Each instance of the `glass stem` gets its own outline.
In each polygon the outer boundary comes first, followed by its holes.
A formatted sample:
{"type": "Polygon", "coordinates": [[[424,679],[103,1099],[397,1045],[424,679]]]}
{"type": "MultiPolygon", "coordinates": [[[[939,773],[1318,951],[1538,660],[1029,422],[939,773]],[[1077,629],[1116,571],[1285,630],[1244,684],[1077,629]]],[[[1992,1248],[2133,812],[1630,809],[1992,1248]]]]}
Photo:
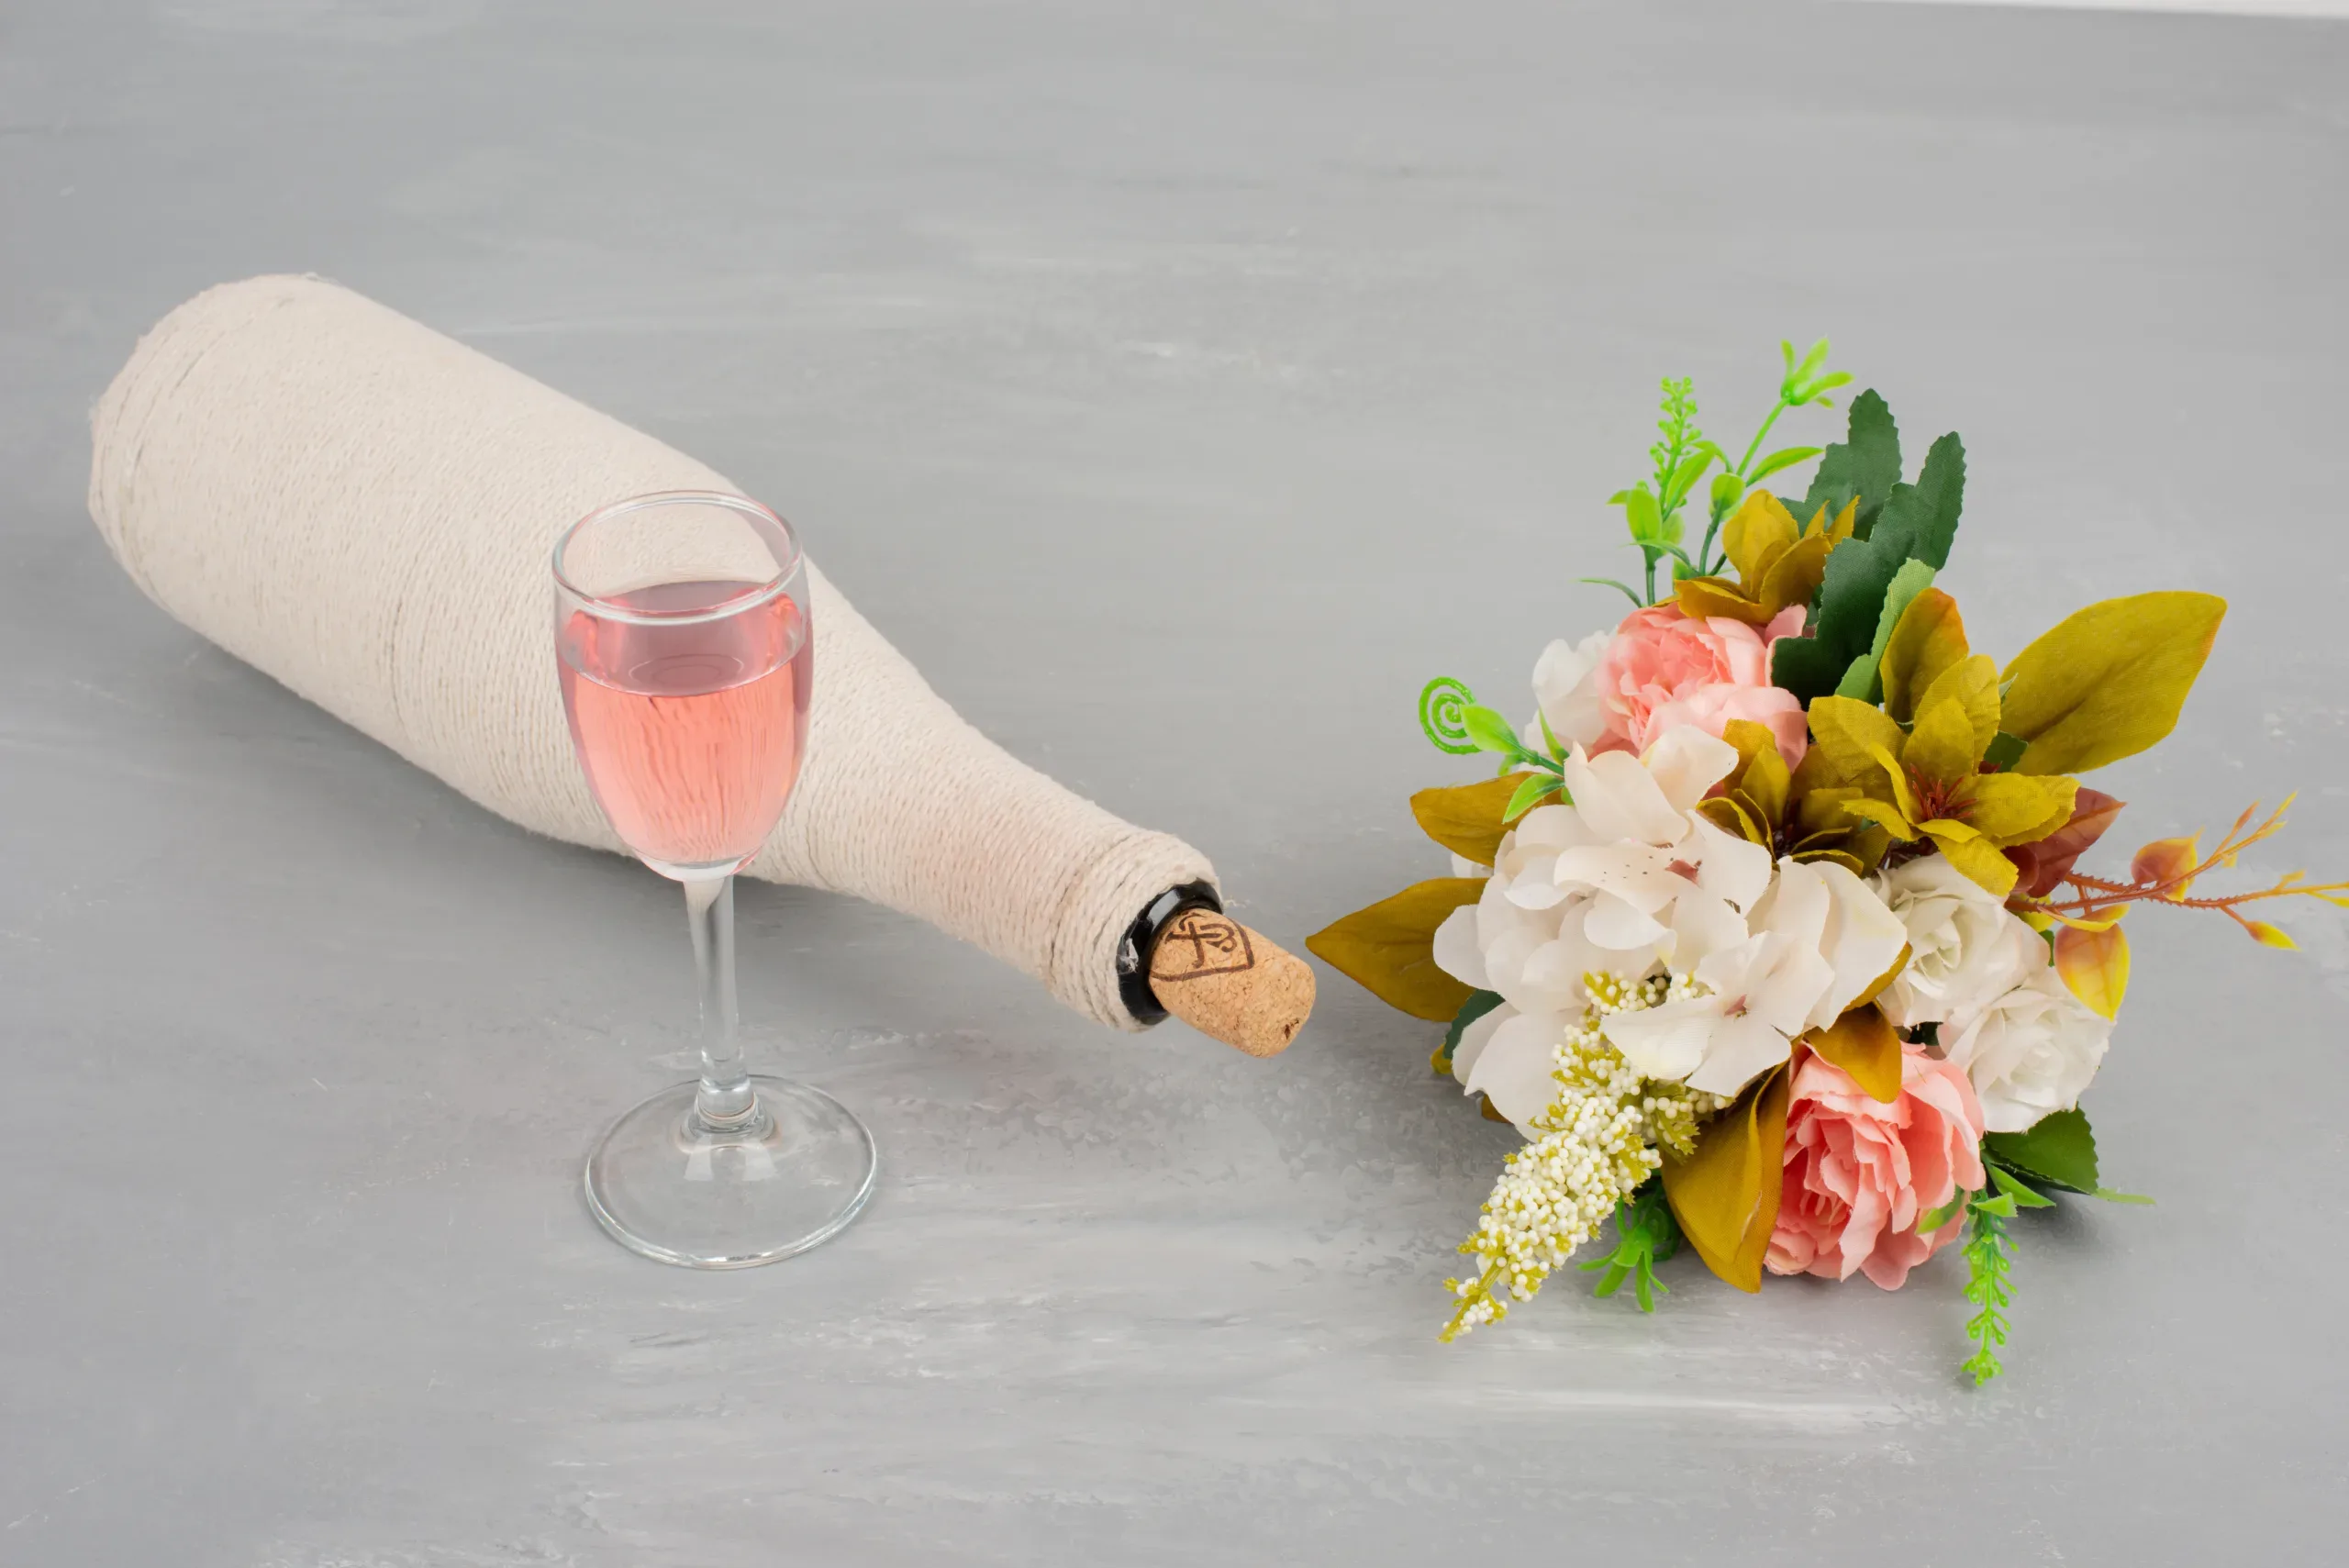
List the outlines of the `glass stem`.
{"type": "Polygon", "coordinates": [[[755,1097],[745,1068],[739,1031],[735,966],[733,876],[684,883],[700,994],[701,1073],[696,1101],[695,1118],[712,1131],[741,1130],[756,1114],[755,1097]]]}

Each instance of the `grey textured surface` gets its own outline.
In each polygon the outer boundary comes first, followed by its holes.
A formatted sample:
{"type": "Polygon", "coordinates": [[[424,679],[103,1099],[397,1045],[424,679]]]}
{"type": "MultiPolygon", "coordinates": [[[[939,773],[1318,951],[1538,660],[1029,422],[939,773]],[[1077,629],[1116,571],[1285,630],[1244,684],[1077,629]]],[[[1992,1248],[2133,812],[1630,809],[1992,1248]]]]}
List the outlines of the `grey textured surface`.
{"type": "Polygon", "coordinates": [[[2132,799],[2131,843],[2302,787],[2295,843],[2253,869],[2349,868],[2339,542],[2349,343],[2349,27],[1900,7],[628,6],[613,0],[195,0],[144,6],[7,0],[0,19],[0,1562],[31,1564],[356,1565],[1417,1562],[1468,1552],[1574,1560],[1981,1563],[2333,1560],[2343,1522],[2343,924],[2299,911],[2300,960],[2149,913],[2130,1011],[2093,1097],[2110,1174],[2160,1207],[2065,1212],[2028,1228],[2009,1378],[1965,1391],[1954,1258],[1897,1294],[1784,1281],[1748,1300],[1681,1262],[1653,1319],[1563,1285],[1498,1331],[1440,1348],[1441,1282],[1508,1140],[1426,1075],[1429,1033],[1331,977],[1308,1035],[1269,1065],[1169,1028],[1134,1040],[1097,1032],[989,961],[870,907],[760,887],[742,899],[754,1060],[832,1088],[877,1130],[885,1185],[865,1218],[818,1253],[746,1276],[663,1271],[606,1241],[574,1193],[594,1129],[684,1064],[689,972],[674,892],[642,871],[512,831],[166,621],[116,573],[81,512],[86,407],[147,322],[206,283],[270,269],[332,274],[708,459],[802,522],[829,572],[977,723],[1074,786],[1208,849],[1253,922],[1288,940],[1434,867],[1402,797],[1460,773],[1416,737],[1410,700],[1431,673],[1519,693],[1541,643],[1615,613],[1575,576],[1623,568],[1603,495],[1637,472],[1654,377],[1687,370],[1724,427],[1768,395],[1777,337],[1825,332],[1920,438],[1962,427],[1975,464],[1953,584],[1979,644],[2004,652],[2090,596],[2174,584],[2225,592],[2236,608],[2179,740],[2098,781],[2132,799]]]}

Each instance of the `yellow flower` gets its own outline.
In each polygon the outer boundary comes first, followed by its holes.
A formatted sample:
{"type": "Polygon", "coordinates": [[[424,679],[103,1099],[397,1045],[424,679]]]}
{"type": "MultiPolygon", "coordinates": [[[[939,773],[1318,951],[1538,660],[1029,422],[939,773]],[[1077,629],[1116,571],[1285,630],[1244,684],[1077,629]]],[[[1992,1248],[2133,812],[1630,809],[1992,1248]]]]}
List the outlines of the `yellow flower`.
{"type": "Polygon", "coordinates": [[[1807,526],[1799,525],[1783,504],[1767,490],[1754,490],[1725,525],[1722,546],[1740,574],[1735,584],[1718,576],[1683,579],[1675,588],[1675,603],[1688,617],[1729,617],[1756,627],[1765,626],[1787,607],[1809,605],[1823,580],[1827,556],[1836,545],[1854,536],[1856,500],[1831,523],[1823,506],[1807,526]]]}
{"type": "Polygon", "coordinates": [[[1724,782],[1723,793],[1700,802],[1694,809],[1724,831],[1769,850],[1774,857],[1801,861],[1832,860],[1863,878],[1876,871],[1890,844],[1887,831],[1852,817],[1845,806],[1864,795],[1862,788],[1835,783],[1835,773],[1814,748],[1799,767],[1788,770],[1767,728],[1749,721],[1731,720],[1721,738],[1739,751],[1740,764],[1724,782]]]}
{"type": "Polygon", "coordinates": [[[2070,819],[2078,785],[2073,778],[1981,771],[1983,758],[2000,730],[1999,673],[1992,659],[1969,653],[1956,606],[1945,593],[1929,587],[1909,606],[1888,640],[1881,665],[1886,695],[1884,708],[1839,695],[1816,698],[1809,710],[1819,769],[1837,785],[1858,789],[1842,806],[1853,817],[1874,824],[1902,843],[1931,842],[1955,868],[1988,891],[2004,897],[2016,884],[2016,867],[2000,851],[2047,837],[2070,819]]]}

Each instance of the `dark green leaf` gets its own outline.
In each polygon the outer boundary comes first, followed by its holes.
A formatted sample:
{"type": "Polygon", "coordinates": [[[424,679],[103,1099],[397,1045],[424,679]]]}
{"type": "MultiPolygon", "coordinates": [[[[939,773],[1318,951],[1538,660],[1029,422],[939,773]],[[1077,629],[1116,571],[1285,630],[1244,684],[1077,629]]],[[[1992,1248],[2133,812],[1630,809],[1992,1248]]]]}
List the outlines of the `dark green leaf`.
{"type": "Polygon", "coordinates": [[[1879,668],[1892,635],[1904,613],[1933,578],[1933,568],[1913,557],[1905,562],[1893,577],[1884,596],[1871,646],[1848,667],[1835,695],[1879,705],[1884,698],[1879,668]]]}
{"type": "Polygon", "coordinates": [[[1821,584],[1818,612],[1813,619],[1820,635],[1832,641],[1842,666],[1872,647],[1886,595],[1909,556],[1881,546],[1892,542],[1853,539],[1837,546],[1831,553],[1821,584]]]}
{"type": "Polygon", "coordinates": [[[1860,502],[1855,523],[1857,536],[1864,539],[1869,535],[1877,515],[1902,475],[1898,428],[1882,397],[1870,389],[1854,399],[1849,411],[1846,441],[1829,445],[1823,451],[1809,494],[1798,510],[1798,522],[1806,523],[1823,506],[1832,518],[1855,496],[1860,502]]]}
{"type": "MultiPolygon", "coordinates": [[[[1935,441],[1918,485],[1893,484],[1872,528],[1831,551],[1808,634],[1818,648],[1805,653],[1790,639],[1778,641],[1774,651],[1773,681],[1805,702],[1837,690],[1876,643],[1888,592],[1900,571],[1912,558],[1935,570],[1946,564],[1962,502],[1965,458],[1960,439],[1954,433],[1935,441]]],[[[1872,394],[1854,403],[1854,432],[1879,432],[1880,398],[1865,422],[1860,414],[1872,394]]],[[[1898,465],[1897,433],[1868,449],[1879,456],[1887,450],[1898,465]]],[[[1822,474],[1840,450],[1847,454],[1854,449],[1831,447],[1821,461],[1822,474]]],[[[1882,413],[1881,432],[1890,432],[1889,414],[1882,413]]],[[[1866,517],[1868,502],[1864,493],[1860,515],[1866,517]]],[[[1841,506],[1842,501],[1831,496],[1826,504],[1841,506]]],[[[1881,476],[1871,470],[1868,484],[1881,476]]]]}
{"type": "Polygon", "coordinates": [[[1795,694],[1807,705],[1814,697],[1833,693],[1854,654],[1838,655],[1837,649],[1811,637],[1784,637],[1772,645],[1772,683],[1795,694]]]}
{"type": "Polygon", "coordinates": [[[1441,1070],[1449,1071],[1453,1053],[1466,1027],[1502,1004],[1502,997],[1495,992],[1477,991],[1473,993],[1455,1016],[1448,1029],[1437,1055],[1441,1070]]]}
{"type": "Polygon", "coordinates": [[[1828,557],[1824,578],[1807,638],[1781,639],[1774,646],[1773,683],[1791,691],[1805,703],[1835,691],[1854,662],[1872,649],[1886,595],[1907,557],[1866,540],[1852,539],[1836,546],[1828,557]]]}
{"type": "Polygon", "coordinates": [[[1962,507],[1965,459],[1961,439],[1953,431],[1934,441],[1916,485],[1895,484],[1870,536],[1872,541],[1898,544],[1904,556],[1922,560],[1938,571],[1946,565],[1962,507]]]}
{"type": "Polygon", "coordinates": [[[2002,770],[2011,770],[2023,754],[2029,743],[2016,736],[2001,731],[1996,735],[1986,752],[1984,762],[2002,770]]]}
{"type": "Polygon", "coordinates": [[[2085,1194],[2094,1194],[2099,1187],[2097,1155],[2092,1129],[2084,1113],[2077,1108],[2052,1113],[2021,1133],[1988,1133],[1981,1144],[1986,1157],[2021,1174],[2065,1190],[2085,1194]]]}

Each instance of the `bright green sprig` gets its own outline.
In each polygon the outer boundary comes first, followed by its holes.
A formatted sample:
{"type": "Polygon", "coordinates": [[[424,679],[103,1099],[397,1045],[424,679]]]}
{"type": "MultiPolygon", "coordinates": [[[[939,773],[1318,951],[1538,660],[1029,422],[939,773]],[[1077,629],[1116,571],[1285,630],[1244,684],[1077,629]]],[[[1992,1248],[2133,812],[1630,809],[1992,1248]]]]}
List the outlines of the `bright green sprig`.
{"type": "Polygon", "coordinates": [[[1474,694],[1462,683],[1451,677],[1438,676],[1424,686],[1419,699],[1419,717],[1424,732],[1439,750],[1451,754],[1472,754],[1480,749],[1470,738],[1464,720],[1465,711],[1475,704],[1474,694]]]}
{"type": "Polygon", "coordinates": [[[1849,373],[1827,370],[1828,340],[1821,338],[1798,358],[1790,341],[1782,343],[1784,370],[1777,397],[1737,463],[1698,428],[1691,377],[1663,379],[1659,441],[1650,449],[1653,475],[1610,495],[1609,504],[1623,506],[1631,543],[1643,553],[1645,594],[1615,579],[1584,577],[1582,581],[1618,588],[1641,607],[1656,603],[1656,568],[1667,556],[1673,560],[1672,580],[1719,574],[1729,563],[1715,552],[1722,524],[1750,486],[1782,470],[1819,455],[1821,448],[1786,448],[1761,456],[1762,441],[1787,410],[1808,406],[1832,406],[1827,393],[1852,381],[1849,373]],[[1708,490],[1708,529],[1702,546],[1693,558],[1685,549],[1681,511],[1701,479],[1716,463],[1720,467],[1708,490]]]}
{"type": "Polygon", "coordinates": [[[1971,1274],[1964,1296],[1981,1309],[1967,1324],[1967,1334],[1976,1344],[1976,1352],[1962,1363],[1962,1370],[1970,1374],[1978,1388],[2003,1371],[1992,1347],[2006,1344],[2009,1323],[1999,1309],[2010,1304],[2008,1259],[2011,1245],[2002,1228],[2004,1221],[1977,1208],[1968,1207],[1965,1251],[1971,1274]]]}
{"type": "MultiPolygon", "coordinates": [[[[1762,442],[1781,414],[1794,407],[1808,406],[1832,407],[1832,400],[1825,394],[1852,381],[1850,373],[1826,371],[1826,362],[1830,349],[1829,339],[1822,338],[1812,344],[1798,361],[1791,341],[1782,341],[1784,373],[1777,400],[1761,425],[1733,473],[1749,484],[1802,460],[1788,453],[1805,449],[1785,449],[1764,459],[1758,468],[1753,465],[1762,442]]],[[[1815,455],[1818,449],[1808,449],[1808,455],[1815,455]]]]}
{"type": "Polygon", "coordinates": [[[1783,413],[1802,406],[1832,407],[1828,393],[1853,381],[1850,373],[1827,370],[1830,339],[1821,338],[1798,358],[1790,341],[1781,341],[1784,370],[1776,401],[1762,421],[1740,462],[1732,468],[1723,457],[1723,472],[1716,476],[1710,490],[1708,529],[1694,575],[1716,575],[1729,564],[1725,554],[1715,558],[1715,545],[1723,523],[1748,489],[1778,472],[1820,455],[1820,447],[1783,448],[1757,458],[1764,440],[1783,413]]]}
{"type": "Polygon", "coordinates": [[[1655,568],[1667,554],[1675,559],[1675,577],[1689,560],[1680,546],[1685,532],[1679,513],[1698,479],[1722,454],[1698,427],[1692,378],[1666,378],[1661,382],[1660,440],[1650,449],[1653,476],[1610,496],[1609,504],[1624,506],[1631,541],[1643,553],[1645,597],[1624,584],[1609,579],[1582,579],[1616,587],[1642,606],[1655,602],[1655,568]]]}
{"type": "Polygon", "coordinates": [[[1669,1294],[1667,1288],[1655,1275],[1654,1265],[1675,1255],[1683,1238],[1664,1195],[1660,1178],[1653,1178],[1628,1199],[1618,1202],[1615,1218],[1619,1242],[1611,1255],[1579,1264],[1583,1272],[1606,1271],[1593,1290],[1596,1298],[1611,1297],[1627,1278],[1632,1281],[1635,1298],[1642,1312],[1653,1311],[1655,1296],[1669,1294]]]}
{"type": "Polygon", "coordinates": [[[2010,1325],[2002,1309],[2011,1305],[2010,1268],[2013,1242],[2005,1227],[2021,1207],[2053,1207],[2053,1202],[1995,1164],[1987,1171],[1998,1190],[1995,1197],[1981,1192],[1966,1195],[1963,1200],[1966,1227],[1964,1247],[1970,1271],[1964,1298],[1979,1309],[1965,1328],[1976,1349],[1962,1366],[1979,1388],[2003,1371],[1993,1348],[2006,1345],[2010,1325]]]}
{"type": "Polygon", "coordinates": [[[1543,717],[1540,721],[1546,751],[1527,747],[1504,714],[1475,703],[1473,694],[1462,682],[1440,676],[1424,686],[1419,700],[1419,719],[1424,732],[1437,748],[1450,754],[1497,753],[1501,757],[1500,773],[1531,769],[1531,775],[1517,788],[1502,817],[1510,821],[1553,795],[1571,805],[1562,774],[1565,751],[1543,717]]]}

